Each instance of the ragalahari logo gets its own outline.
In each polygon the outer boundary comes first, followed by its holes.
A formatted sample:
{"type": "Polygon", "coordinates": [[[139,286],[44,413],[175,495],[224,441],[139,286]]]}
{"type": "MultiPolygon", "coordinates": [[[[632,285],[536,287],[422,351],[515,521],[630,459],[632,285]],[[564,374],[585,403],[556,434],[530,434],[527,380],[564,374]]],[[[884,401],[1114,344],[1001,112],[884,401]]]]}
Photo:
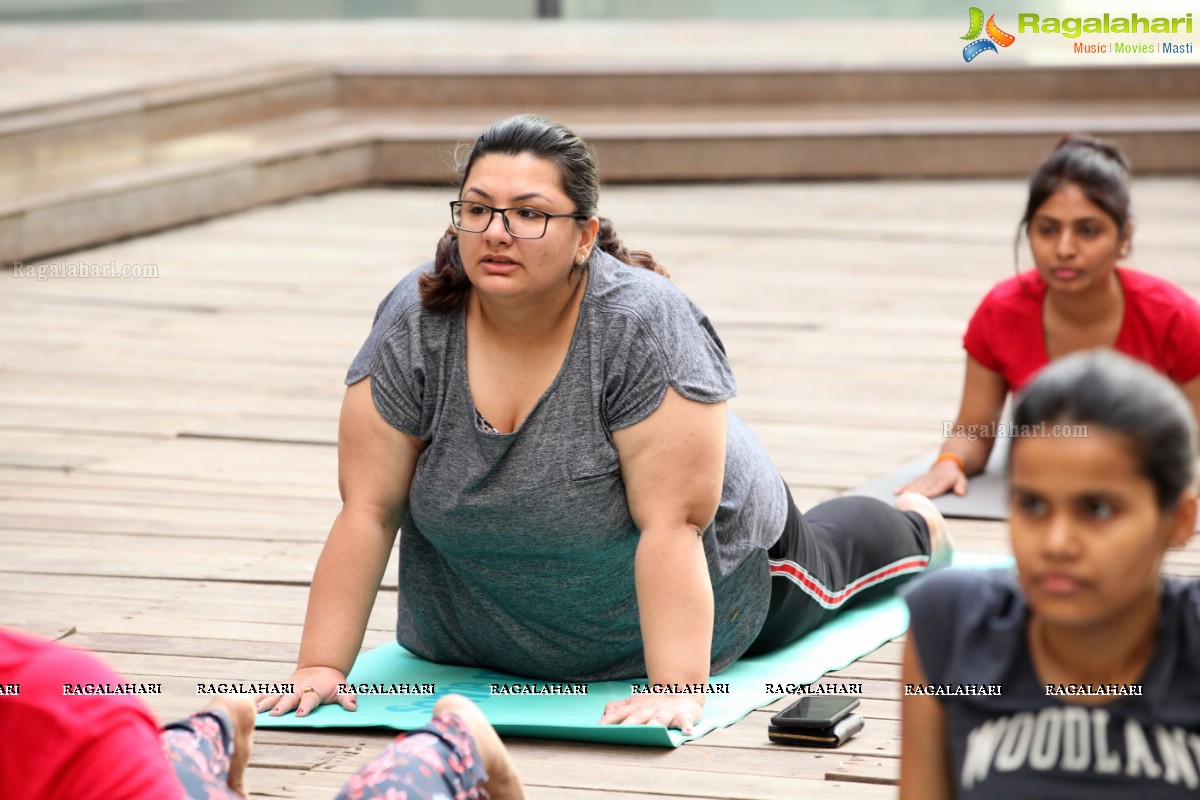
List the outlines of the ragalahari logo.
{"type": "Polygon", "coordinates": [[[995,13],[988,18],[985,27],[983,10],[972,6],[969,10],[969,29],[966,35],[960,37],[965,40],[973,40],[963,48],[964,61],[969,63],[982,53],[987,51],[998,52],[997,45],[1001,47],[1009,47],[1015,40],[1015,36],[1000,29],[995,22],[995,13]],[[981,33],[986,30],[987,38],[979,38],[981,33]]]}

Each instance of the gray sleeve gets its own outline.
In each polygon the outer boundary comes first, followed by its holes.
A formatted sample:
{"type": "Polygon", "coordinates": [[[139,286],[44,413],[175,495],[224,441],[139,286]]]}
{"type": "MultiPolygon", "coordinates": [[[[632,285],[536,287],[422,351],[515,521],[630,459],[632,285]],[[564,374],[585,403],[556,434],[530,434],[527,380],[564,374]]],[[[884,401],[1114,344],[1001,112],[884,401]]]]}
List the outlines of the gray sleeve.
{"type": "Polygon", "coordinates": [[[927,682],[936,684],[971,683],[1003,683],[1002,676],[1024,634],[1025,607],[1011,568],[981,570],[950,567],[918,580],[904,595],[910,614],[910,628],[927,682]]]}
{"type": "Polygon", "coordinates": [[[347,386],[368,377],[372,378],[372,397],[381,416],[392,426],[405,433],[415,436],[422,435],[426,381],[425,356],[422,345],[420,300],[415,287],[420,268],[404,278],[379,305],[371,332],[350,365],[345,380],[347,386]]]}
{"type": "Polygon", "coordinates": [[[944,637],[954,627],[957,598],[965,588],[967,576],[963,570],[947,570],[932,574],[919,580],[904,595],[904,599],[909,608],[910,622],[909,636],[913,638],[925,679],[929,683],[944,683],[947,651],[944,637]]]}
{"type": "Polygon", "coordinates": [[[609,323],[604,394],[605,417],[610,429],[615,430],[630,426],[649,416],[660,405],[669,384],[683,397],[699,402],[714,403],[736,396],[736,384],[721,341],[706,315],[675,287],[668,284],[655,292],[643,309],[653,309],[654,317],[648,318],[650,310],[626,308],[613,309],[613,320],[609,323]]]}

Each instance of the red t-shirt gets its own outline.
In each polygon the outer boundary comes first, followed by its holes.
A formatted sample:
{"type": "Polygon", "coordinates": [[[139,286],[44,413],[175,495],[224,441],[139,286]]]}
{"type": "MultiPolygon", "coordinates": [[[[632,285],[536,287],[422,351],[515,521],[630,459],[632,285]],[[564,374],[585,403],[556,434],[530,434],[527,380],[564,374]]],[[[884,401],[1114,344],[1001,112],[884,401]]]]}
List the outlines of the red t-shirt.
{"type": "MultiPolygon", "coordinates": [[[[1160,278],[1119,266],[1116,270],[1124,295],[1124,319],[1112,349],[1148,364],[1180,386],[1200,375],[1200,304],[1178,287],[1160,278]]],[[[1043,323],[1043,301],[1047,286],[1034,269],[997,284],[982,301],[969,322],[963,341],[967,353],[982,365],[1000,374],[1012,392],[1018,392],[1039,369],[1049,363],[1043,323]]]]}
{"type": "Polygon", "coordinates": [[[123,685],[129,683],[90,654],[0,628],[0,796],[6,800],[183,800],[183,789],[162,752],[158,728],[149,709],[134,695],[64,695],[64,684],[123,685]]]}

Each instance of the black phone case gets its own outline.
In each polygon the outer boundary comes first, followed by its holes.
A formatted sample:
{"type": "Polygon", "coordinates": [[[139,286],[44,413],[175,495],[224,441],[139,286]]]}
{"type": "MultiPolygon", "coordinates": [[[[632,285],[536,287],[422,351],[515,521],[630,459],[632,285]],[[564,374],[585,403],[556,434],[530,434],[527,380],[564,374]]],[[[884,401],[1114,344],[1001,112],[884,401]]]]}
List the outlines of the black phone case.
{"type": "Polygon", "coordinates": [[[845,698],[852,701],[844,710],[841,717],[834,718],[829,726],[818,725],[815,721],[801,718],[789,719],[785,717],[785,714],[806,698],[798,699],[782,711],[772,716],[770,725],[779,729],[807,731],[822,730],[833,728],[861,704],[859,698],[845,698]]]}
{"type": "Polygon", "coordinates": [[[768,725],[768,737],[772,742],[793,746],[835,748],[843,744],[863,728],[864,720],[860,715],[851,713],[829,728],[813,729],[783,728],[773,725],[768,725]]]}

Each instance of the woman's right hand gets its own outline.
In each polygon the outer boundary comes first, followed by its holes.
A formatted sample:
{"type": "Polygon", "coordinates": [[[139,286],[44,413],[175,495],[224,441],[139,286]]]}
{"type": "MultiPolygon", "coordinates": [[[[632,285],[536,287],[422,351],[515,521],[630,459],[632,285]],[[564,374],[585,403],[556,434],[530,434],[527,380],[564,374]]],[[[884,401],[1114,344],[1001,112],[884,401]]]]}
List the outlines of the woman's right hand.
{"type": "MultiPolygon", "coordinates": [[[[424,445],[420,438],[402,433],[383,419],[372,401],[372,381],[368,376],[347,388],[343,403],[338,440],[339,482],[344,500],[314,571],[298,658],[299,664],[342,664],[348,671],[361,649],[367,622],[382,580],[403,514],[415,465],[424,445]]],[[[342,670],[327,666],[298,667],[287,681],[295,691],[287,694],[264,694],[256,697],[256,709],[277,716],[293,711],[301,718],[320,705],[336,702],[349,712],[357,709],[355,693],[339,694],[338,690],[347,680],[342,670]]]]}
{"type": "Polygon", "coordinates": [[[270,716],[279,716],[295,709],[297,717],[305,716],[321,704],[336,702],[348,711],[356,711],[356,697],[353,692],[339,693],[338,688],[346,683],[346,676],[337,669],[326,667],[298,668],[285,683],[291,684],[296,691],[290,694],[269,694],[256,696],[256,707],[259,712],[270,709],[270,716]]]}
{"type": "Polygon", "coordinates": [[[965,495],[967,491],[968,481],[967,477],[954,459],[946,458],[935,463],[928,472],[911,481],[906,485],[895,490],[896,495],[908,492],[915,492],[932,498],[942,495],[949,491],[959,496],[965,495]]]}

